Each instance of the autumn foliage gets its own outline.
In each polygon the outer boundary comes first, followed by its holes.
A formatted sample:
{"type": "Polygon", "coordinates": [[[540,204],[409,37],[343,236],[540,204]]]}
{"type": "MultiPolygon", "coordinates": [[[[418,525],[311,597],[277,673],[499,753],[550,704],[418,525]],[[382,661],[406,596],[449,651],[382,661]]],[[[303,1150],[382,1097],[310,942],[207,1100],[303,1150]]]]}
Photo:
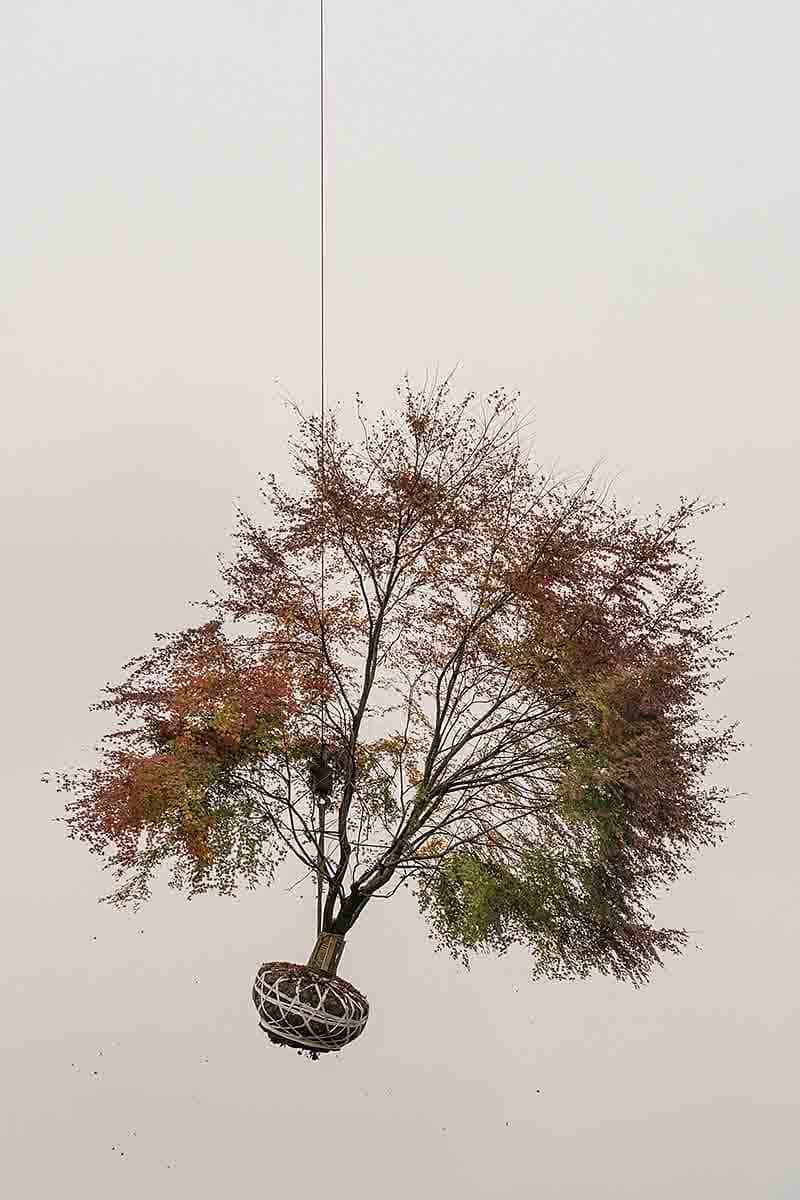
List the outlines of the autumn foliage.
{"type": "Polygon", "coordinates": [[[308,766],[324,739],[335,775],[323,855],[324,929],[344,934],[371,900],[410,882],[438,941],[457,955],[521,943],[530,949],[534,975],[576,977],[595,969],[640,983],[664,952],[680,950],[686,933],[654,926],[649,902],[687,866],[690,853],[719,839],[724,789],[707,785],[707,772],[736,748],[732,727],[718,727],[704,716],[703,699],[715,687],[731,629],[713,625],[719,597],[703,585],[688,529],[712,504],[682,497],[674,510],[638,517],[595,488],[592,474],[575,487],[532,466],[521,449],[512,400],[499,391],[471,416],[472,395],[454,403],[447,384],[416,393],[406,381],[397,411],[368,425],[357,402],[364,437],[357,449],[340,436],[337,416],[303,418],[291,453],[303,491],[292,495],[269,476],[262,491],[273,512],[269,526],[240,511],[231,556],[222,566],[223,589],[207,600],[208,622],[173,636],[159,635],[154,651],[127,664],[128,676],[100,702],[118,721],[93,769],[57,776],[68,797],[69,831],[105,856],[121,881],[113,899],[140,901],[164,863],[174,884],[191,892],[267,883],[288,854],[315,871],[321,837],[308,766]]]}

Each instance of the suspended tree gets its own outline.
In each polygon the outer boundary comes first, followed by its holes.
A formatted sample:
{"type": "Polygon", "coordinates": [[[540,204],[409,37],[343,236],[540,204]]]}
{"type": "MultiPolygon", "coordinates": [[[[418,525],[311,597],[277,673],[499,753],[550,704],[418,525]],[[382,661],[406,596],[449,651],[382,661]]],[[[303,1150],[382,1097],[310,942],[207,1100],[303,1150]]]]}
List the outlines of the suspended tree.
{"type": "Polygon", "coordinates": [[[701,706],[728,651],[731,626],[714,626],[720,592],[710,593],[701,580],[689,526],[714,504],[684,497],[673,510],[637,517],[595,486],[593,471],[576,485],[532,466],[520,443],[515,399],[496,391],[473,413],[474,393],[455,403],[446,383],[414,391],[406,378],[397,409],[368,424],[356,398],[363,439],[357,448],[341,437],[337,417],[303,417],[290,450],[303,490],[289,493],[270,476],[261,481],[273,522],[265,526],[240,509],[233,553],[221,566],[223,587],[203,603],[210,620],[176,635],[157,635],[155,650],[126,664],[127,675],[97,706],[119,720],[93,769],[58,774],[70,833],[104,856],[119,880],[113,903],[141,902],[164,865],[173,885],[192,894],[268,884],[289,855],[318,880],[318,939],[308,964],[264,963],[253,990],[262,1025],[273,1040],[317,1052],[342,1046],[362,1031],[369,1010],[363,994],[336,975],[344,940],[370,901],[410,884],[437,943],[468,964],[471,952],[527,947],[534,977],[579,978],[594,970],[640,985],[663,956],[686,945],[686,931],[653,925],[652,897],[687,867],[689,854],[720,839],[726,789],[705,785],[706,771],[737,748],[733,728],[709,720],[701,706]]]}

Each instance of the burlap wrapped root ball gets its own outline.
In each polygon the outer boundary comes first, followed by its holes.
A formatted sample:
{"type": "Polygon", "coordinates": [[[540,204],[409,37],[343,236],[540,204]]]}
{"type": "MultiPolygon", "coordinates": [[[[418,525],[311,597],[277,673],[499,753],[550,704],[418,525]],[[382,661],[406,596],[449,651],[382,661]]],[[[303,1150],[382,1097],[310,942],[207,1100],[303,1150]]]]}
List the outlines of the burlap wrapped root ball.
{"type": "Polygon", "coordinates": [[[317,1054],[341,1049],[361,1034],[367,1022],[369,1007],[367,1000],[353,985],[337,976],[327,976],[304,965],[280,962],[267,962],[260,967],[253,986],[253,999],[259,1014],[260,1025],[273,1043],[289,1046],[317,1054]]]}

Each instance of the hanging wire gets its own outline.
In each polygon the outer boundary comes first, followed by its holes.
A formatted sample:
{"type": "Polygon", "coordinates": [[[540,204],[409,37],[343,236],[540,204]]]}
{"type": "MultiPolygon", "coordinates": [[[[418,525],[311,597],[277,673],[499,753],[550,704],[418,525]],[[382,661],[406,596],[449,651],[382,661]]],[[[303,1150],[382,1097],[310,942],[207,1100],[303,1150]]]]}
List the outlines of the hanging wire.
{"type": "MultiPolygon", "coordinates": [[[[319,77],[320,183],[320,378],[321,400],[321,469],[323,502],[321,566],[321,643],[324,657],[324,608],[325,536],[325,309],[325,203],[324,180],[324,85],[325,81],[324,0],[320,0],[319,13],[319,50],[320,70],[319,77]]],[[[322,931],[324,848],[325,832],[325,798],[319,798],[319,834],[317,864],[317,937],[322,931]]],[[[320,702],[320,758],[324,761],[324,693],[320,702]]]]}

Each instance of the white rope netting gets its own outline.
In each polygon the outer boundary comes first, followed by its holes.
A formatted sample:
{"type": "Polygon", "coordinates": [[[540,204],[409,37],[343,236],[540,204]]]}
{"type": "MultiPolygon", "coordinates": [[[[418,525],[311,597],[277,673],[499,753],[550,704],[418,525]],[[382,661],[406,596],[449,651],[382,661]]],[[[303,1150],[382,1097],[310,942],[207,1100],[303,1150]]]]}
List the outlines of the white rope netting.
{"type": "Polygon", "coordinates": [[[368,1001],[352,985],[335,976],[329,977],[296,964],[264,963],[258,972],[253,987],[253,999],[259,1014],[261,1029],[278,1040],[317,1051],[336,1050],[354,1040],[365,1028],[369,1011],[368,1001]]]}

